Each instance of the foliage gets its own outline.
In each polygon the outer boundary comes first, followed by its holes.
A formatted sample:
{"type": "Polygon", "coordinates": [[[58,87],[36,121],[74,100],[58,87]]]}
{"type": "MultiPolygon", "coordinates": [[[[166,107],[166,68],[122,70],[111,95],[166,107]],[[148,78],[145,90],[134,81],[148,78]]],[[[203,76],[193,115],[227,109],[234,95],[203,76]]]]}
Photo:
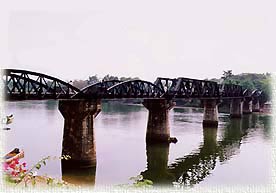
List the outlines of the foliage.
{"type": "Polygon", "coordinates": [[[233,76],[232,70],[226,70],[228,71],[223,71],[223,76],[221,78],[224,82],[225,83],[232,83],[232,80],[231,79],[233,76]]]}
{"type": "MultiPolygon", "coordinates": [[[[32,184],[34,187],[37,183],[38,179],[42,180],[41,179],[41,177],[39,178],[37,176],[37,172],[41,167],[42,165],[46,166],[46,161],[50,159],[50,156],[47,156],[39,161],[30,168],[32,169],[27,170],[26,167],[26,162],[21,163],[20,164],[19,159],[15,159],[8,163],[4,162],[3,165],[4,177],[6,181],[7,182],[11,184],[18,185],[24,182],[24,186],[27,188],[28,184],[32,184]]],[[[46,183],[47,185],[51,185],[51,186],[55,185],[59,186],[63,186],[67,185],[64,181],[45,176],[42,177],[42,178],[46,183]]],[[[66,155],[59,157],[59,159],[70,159],[70,156],[66,155]]],[[[53,158],[56,159],[56,157],[53,158]]]]}
{"type": "Polygon", "coordinates": [[[72,85],[78,88],[81,89],[87,86],[88,84],[89,83],[85,80],[74,80],[72,84],[74,84],[72,85]]]}
{"type": "Polygon", "coordinates": [[[137,77],[133,77],[135,78],[129,77],[120,77],[107,74],[103,78],[99,78],[98,75],[95,75],[89,76],[87,80],[74,80],[72,84],[74,84],[72,85],[80,89],[81,89],[89,85],[91,85],[101,81],[118,80],[122,81],[135,80],[140,79],[137,77]]]}
{"type": "Polygon", "coordinates": [[[271,84],[272,78],[270,73],[263,74],[251,73],[244,73],[236,75],[232,74],[232,70],[228,70],[223,72],[222,81],[222,83],[230,83],[240,85],[244,88],[246,89],[255,90],[255,89],[262,90],[264,93],[265,98],[264,101],[271,100],[272,95],[271,84]]]}
{"type": "Polygon", "coordinates": [[[104,76],[102,80],[103,81],[115,80],[119,80],[120,79],[116,76],[113,76],[108,74],[104,76]]]}
{"type": "Polygon", "coordinates": [[[87,81],[88,85],[94,84],[100,81],[97,75],[92,75],[94,76],[89,76],[88,80],[87,81]]]}
{"type": "Polygon", "coordinates": [[[132,78],[130,77],[120,77],[120,81],[124,81],[135,80],[139,80],[139,78],[137,77],[132,78]]]}
{"type": "Polygon", "coordinates": [[[133,187],[150,187],[154,184],[153,183],[151,180],[145,179],[144,179],[142,175],[139,175],[135,177],[131,177],[130,180],[133,180],[133,187]]]}
{"type": "Polygon", "coordinates": [[[153,186],[153,182],[151,180],[145,179],[144,179],[142,175],[137,175],[139,176],[132,177],[128,180],[130,180],[133,182],[130,184],[125,184],[119,185],[120,187],[125,188],[151,188],[153,186]]]}
{"type": "Polygon", "coordinates": [[[19,159],[15,159],[8,163],[4,162],[3,165],[4,176],[7,182],[14,183],[19,183],[26,175],[27,171],[26,167],[26,163],[25,162],[21,163],[19,163],[19,159]]]}
{"type": "Polygon", "coordinates": [[[230,80],[243,87],[248,89],[255,90],[255,89],[262,90],[265,94],[266,100],[271,100],[272,95],[271,88],[271,83],[272,79],[271,74],[268,73],[264,74],[246,73],[241,74],[235,75],[230,78],[230,80]]]}

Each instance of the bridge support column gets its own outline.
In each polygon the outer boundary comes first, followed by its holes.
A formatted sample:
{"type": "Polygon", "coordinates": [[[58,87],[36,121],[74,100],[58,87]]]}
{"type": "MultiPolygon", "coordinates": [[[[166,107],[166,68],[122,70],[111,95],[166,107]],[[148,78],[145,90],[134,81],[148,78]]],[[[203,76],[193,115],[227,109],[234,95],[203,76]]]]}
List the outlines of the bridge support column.
{"type": "Polygon", "coordinates": [[[243,103],[243,114],[251,114],[252,112],[252,100],[250,99],[245,98],[244,102],[243,103]]]}
{"type": "Polygon", "coordinates": [[[69,100],[59,100],[59,109],[64,118],[64,129],[62,149],[62,155],[70,155],[72,159],[66,160],[62,160],[62,169],[71,168],[71,169],[82,168],[90,168],[96,166],[96,151],[94,141],[93,120],[95,115],[101,110],[100,101],[92,100],[71,99],[69,100]]]}
{"type": "Polygon", "coordinates": [[[172,102],[165,99],[145,99],[143,103],[144,106],[149,110],[147,127],[146,138],[147,143],[164,142],[169,142],[170,138],[170,132],[168,116],[169,110],[170,110],[174,107],[175,103],[172,102]]]}
{"type": "Polygon", "coordinates": [[[235,98],[237,99],[232,99],[230,106],[230,117],[233,118],[240,118],[242,117],[243,107],[243,103],[242,99],[235,98]]]}
{"type": "Polygon", "coordinates": [[[260,104],[258,99],[253,99],[252,111],[255,112],[260,112],[260,104]]]}
{"type": "Polygon", "coordinates": [[[209,99],[207,100],[203,100],[204,109],[203,120],[203,127],[217,127],[218,125],[218,105],[217,107],[218,101],[215,99],[209,99]]]}

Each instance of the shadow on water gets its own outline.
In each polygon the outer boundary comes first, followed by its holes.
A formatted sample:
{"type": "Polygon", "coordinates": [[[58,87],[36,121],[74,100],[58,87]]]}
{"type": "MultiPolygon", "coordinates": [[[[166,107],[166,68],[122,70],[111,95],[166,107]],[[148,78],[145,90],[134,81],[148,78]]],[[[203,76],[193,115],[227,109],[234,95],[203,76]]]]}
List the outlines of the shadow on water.
{"type": "Polygon", "coordinates": [[[47,110],[54,110],[58,109],[58,105],[57,101],[53,100],[46,100],[45,102],[45,106],[47,110]]]}
{"type": "Polygon", "coordinates": [[[86,187],[92,187],[95,185],[96,167],[97,166],[90,168],[78,169],[74,169],[62,168],[62,180],[68,183],[79,186],[86,187]]]}
{"type": "Polygon", "coordinates": [[[272,121],[272,116],[262,115],[260,115],[259,118],[259,123],[264,126],[261,126],[264,128],[263,132],[265,140],[266,139],[272,140],[271,139],[273,138],[271,137],[272,135],[271,131],[272,127],[271,129],[272,123],[271,125],[272,121]]]}
{"type": "Polygon", "coordinates": [[[130,105],[124,104],[121,102],[112,102],[104,101],[106,102],[102,102],[102,113],[115,114],[127,114],[131,112],[137,112],[141,111],[141,108],[145,108],[141,105],[137,105],[131,104],[130,105]]]}
{"type": "MultiPolygon", "coordinates": [[[[223,132],[221,140],[217,141],[217,128],[202,128],[203,141],[199,148],[192,153],[175,159],[171,164],[168,163],[170,144],[146,144],[146,148],[147,166],[146,170],[142,171],[141,174],[145,178],[153,181],[154,186],[170,186],[174,185],[183,187],[196,185],[202,181],[208,176],[210,175],[218,163],[223,164],[239,153],[241,145],[244,139],[248,137],[248,134],[255,131],[259,124],[263,124],[265,126],[264,133],[270,132],[270,119],[266,117],[253,114],[249,115],[244,115],[242,119],[229,119],[222,130],[223,132]]],[[[95,186],[95,180],[96,166],[88,169],[78,169],[78,170],[62,168],[62,179],[67,182],[78,185],[85,186],[95,186]]],[[[126,107],[126,111],[122,110],[122,112],[128,112],[126,107]]],[[[110,108],[107,110],[113,112],[110,108]]]]}
{"type": "Polygon", "coordinates": [[[195,153],[178,158],[168,166],[169,145],[151,145],[147,144],[146,151],[147,149],[147,169],[141,173],[145,178],[153,181],[154,185],[158,186],[171,185],[173,184],[179,186],[192,186],[199,183],[212,173],[218,162],[222,164],[226,161],[231,159],[235,155],[239,153],[240,148],[242,141],[255,126],[258,123],[257,116],[253,115],[246,115],[241,119],[230,119],[228,123],[225,126],[222,140],[217,141],[217,128],[203,128],[203,142],[195,153]]]}
{"type": "Polygon", "coordinates": [[[156,184],[161,185],[166,185],[170,183],[174,180],[174,176],[167,168],[168,162],[169,148],[169,144],[147,144],[146,148],[147,162],[147,170],[146,170],[140,173],[142,174],[145,179],[149,179],[153,181],[155,185],[156,184]]]}

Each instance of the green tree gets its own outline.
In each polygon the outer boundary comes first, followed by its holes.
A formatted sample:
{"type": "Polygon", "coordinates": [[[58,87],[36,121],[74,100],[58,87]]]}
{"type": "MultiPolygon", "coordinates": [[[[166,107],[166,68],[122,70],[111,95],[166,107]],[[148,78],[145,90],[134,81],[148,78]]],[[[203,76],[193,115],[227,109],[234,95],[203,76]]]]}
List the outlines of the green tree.
{"type": "Polygon", "coordinates": [[[261,74],[253,73],[244,73],[236,75],[233,74],[231,69],[226,71],[223,71],[223,76],[221,77],[222,83],[226,83],[233,84],[241,85],[244,89],[249,89],[253,91],[253,90],[257,89],[263,91],[263,98],[264,102],[270,100],[271,100],[272,95],[271,84],[272,79],[270,73],[261,74]]]}
{"type": "Polygon", "coordinates": [[[119,80],[120,79],[116,76],[114,76],[107,74],[107,76],[106,74],[102,80],[103,81],[115,80],[119,80]]]}
{"type": "Polygon", "coordinates": [[[94,76],[89,76],[88,81],[88,83],[89,85],[94,84],[100,81],[97,75],[92,75],[94,76]]]}
{"type": "Polygon", "coordinates": [[[77,88],[81,89],[87,86],[88,86],[88,81],[86,80],[74,80],[73,82],[73,86],[77,87],[77,88]]]}
{"type": "Polygon", "coordinates": [[[232,70],[226,70],[228,71],[223,71],[223,76],[221,77],[223,81],[223,83],[230,83],[228,84],[232,83],[232,80],[231,79],[233,76],[232,70]]]}

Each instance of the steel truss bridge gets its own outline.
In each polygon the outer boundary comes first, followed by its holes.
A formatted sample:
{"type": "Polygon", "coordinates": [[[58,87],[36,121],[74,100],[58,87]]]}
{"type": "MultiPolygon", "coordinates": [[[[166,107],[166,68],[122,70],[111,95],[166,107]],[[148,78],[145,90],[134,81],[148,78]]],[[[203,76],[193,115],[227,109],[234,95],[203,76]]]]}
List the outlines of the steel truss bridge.
{"type": "Polygon", "coordinates": [[[248,100],[251,100],[262,97],[264,93],[259,90],[251,90],[245,89],[238,85],[232,84],[221,84],[211,81],[201,80],[186,78],[157,78],[154,83],[142,80],[137,80],[123,81],[115,80],[99,82],[88,86],[80,90],[69,83],[59,79],[45,74],[25,70],[13,69],[2,69],[2,79],[1,88],[4,94],[5,100],[32,100],[55,99],[109,99],[132,98],[164,98],[168,99],[179,98],[196,98],[200,99],[217,98],[244,98],[248,100]]]}

